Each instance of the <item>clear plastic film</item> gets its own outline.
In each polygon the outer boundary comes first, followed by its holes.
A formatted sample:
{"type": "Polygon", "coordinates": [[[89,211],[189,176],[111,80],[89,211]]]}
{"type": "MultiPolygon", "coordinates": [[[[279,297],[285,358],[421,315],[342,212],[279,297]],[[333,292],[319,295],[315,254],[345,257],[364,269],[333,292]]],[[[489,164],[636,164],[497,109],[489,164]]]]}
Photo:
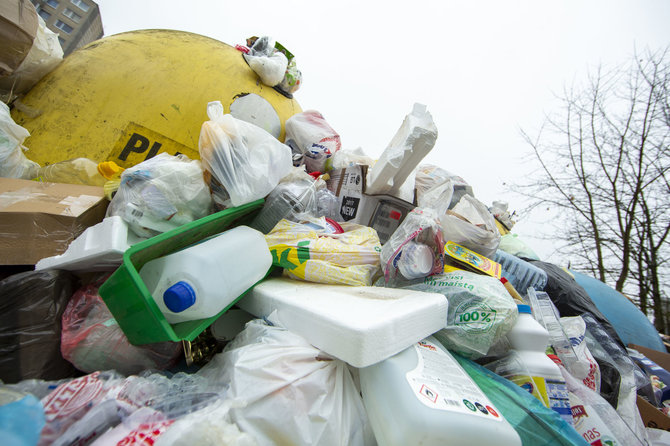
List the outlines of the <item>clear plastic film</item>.
{"type": "Polygon", "coordinates": [[[203,122],[199,140],[199,150],[205,173],[206,181],[210,188],[215,202],[219,209],[242,205],[264,197],[274,189],[282,178],[291,172],[292,164],[290,148],[280,142],[266,131],[255,125],[235,118],[229,114],[224,114],[223,106],[219,100],[208,103],[207,112],[210,121],[203,122]]]}
{"type": "Polygon", "coordinates": [[[107,216],[119,215],[127,222],[132,230],[140,237],[150,237],[206,216],[213,211],[212,201],[209,190],[204,180],[200,161],[190,159],[183,155],[173,156],[166,153],[160,153],[154,157],[125,170],[121,176],[121,183],[107,210],[107,216]]]}
{"type": "Polygon", "coordinates": [[[27,130],[14,122],[10,114],[9,108],[4,102],[0,102],[0,177],[32,179],[35,175],[40,166],[26,157],[24,152],[23,141],[31,135],[27,130]]]}
{"type": "Polygon", "coordinates": [[[315,110],[308,110],[291,116],[286,122],[286,144],[292,148],[294,165],[304,164],[308,173],[317,172],[326,172],[332,168],[332,161],[331,157],[341,149],[341,142],[340,135],[330,126],[321,113],[315,110]]]}
{"type": "Polygon", "coordinates": [[[465,194],[453,208],[439,218],[445,240],[452,241],[486,257],[493,258],[500,242],[500,234],[495,224],[494,218],[485,205],[472,196],[465,194]]]}

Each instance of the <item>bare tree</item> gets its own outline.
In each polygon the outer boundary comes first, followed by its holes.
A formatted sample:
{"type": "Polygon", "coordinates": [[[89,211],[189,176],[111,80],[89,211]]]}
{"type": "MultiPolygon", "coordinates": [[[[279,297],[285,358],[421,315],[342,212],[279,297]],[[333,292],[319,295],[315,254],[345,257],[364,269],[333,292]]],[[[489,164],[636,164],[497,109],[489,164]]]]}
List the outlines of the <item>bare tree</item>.
{"type": "Polygon", "coordinates": [[[561,97],[562,105],[558,112],[547,117],[537,137],[532,138],[525,132],[521,132],[532,149],[539,168],[526,184],[518,185],[515,190],[530,199],[531,207],[546,206],[556,210],[559,215],[553,238],[560,242],[574,269],[584,271],[634,297],[644,311],[648,311],[650,302],[659,330],[665,331],[667,323],[663,310],[663,300],[668,298],[664,280],[668,278],[668,234],[670,230],[670,186],[668,182],[670,165],[670,103],[668,92],[670,77],[670,51],[637,55],[627,64],[606,71],[600,68],[590,75],[586,84],[566,89],[561,97]]]}

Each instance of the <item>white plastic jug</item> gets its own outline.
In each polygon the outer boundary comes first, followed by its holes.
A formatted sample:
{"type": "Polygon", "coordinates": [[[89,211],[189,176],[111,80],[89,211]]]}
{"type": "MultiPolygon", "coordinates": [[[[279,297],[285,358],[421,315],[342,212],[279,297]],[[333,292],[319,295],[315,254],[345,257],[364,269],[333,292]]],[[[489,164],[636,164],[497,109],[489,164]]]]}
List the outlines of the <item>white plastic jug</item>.
{"type": "Polygon", "coordinates": [[[271,266],[272,258],[262,233],[246,226],[238,226],[210,239],[171,254],[147,262],[138,273],[168,322],[173,323],[207,318],[215,315],[233,303],[242,294],[265,276],[271,266]]]}
{"type": "Polygon", "coordinates": [[[517,433],[447,350],[431,336],[392,357],[371,366],[360,369],[360,378],[364,404],[379,446],[400,445],[404,446],[417,445],[429,446],[472,445],[521,446],[521,441],[517,433]]]}
{"type": "Polygon", "coordinates": [[[572,424],[572,416],[568,393],[565,381],[558,366],[546,354],[550,336],[547,330],[532,316],[530,306],[526,305],[518,305],[519,315],[513,328],[508,332],[507,337],[512,347],[511,358],[506,369],[500,373],[506,378],[516,383],[527,390],[547,406],[557,412],[568,424],[572,424]]]}

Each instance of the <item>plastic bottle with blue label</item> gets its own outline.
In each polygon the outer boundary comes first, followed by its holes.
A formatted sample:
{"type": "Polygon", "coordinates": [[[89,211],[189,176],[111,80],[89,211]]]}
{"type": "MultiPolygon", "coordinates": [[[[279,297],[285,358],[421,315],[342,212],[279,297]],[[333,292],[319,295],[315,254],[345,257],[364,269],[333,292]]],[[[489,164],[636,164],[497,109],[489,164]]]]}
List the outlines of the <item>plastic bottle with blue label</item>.
{"type": "Polygon", "coordinates": [[[231,305],[245,292],[266,275],[272,263],[272,257],[262,233],[246,226],[238,226],[210,239],[171,254],[147,262],[140,270],[139,274],[156,303],[168,322],[172,324],[192,320],[204,319],[215,315],[231,305]]]}
{"type": "Polygon", "coordinates": [[[512,348],[509,355],[504,362],[505,366],[498,369],[496,373],[514,382],[527,390],[545,405],[558,413],[568,424],[572,425],[572,415],[568,392],[565,381],[558,366],[549,357],[546,353],[550,337],[548,331],[532,316],[530,305],[518,305],[518,317],[514,327],[507,333],[507,338],[512,348]]]}
{"type": "Polygon", "coordinates": [[[493,260],[501,265],[502,269],[502,276],[506,278],[520,294],[526,296],[528,287],[531,287],[538,291],[544,290],[548,278],[546,272],[532,264],[520,258],[499,249],[495,253],[493,260]]]}
{"type": "Polygon", "coordinates": [[[517,433],[447,350],[434,337],[428,337],[396,355],[370,366],[360,369],[361,390],[365,407],[378,444],[382,446],[400,445],[404,446],[419,445],[427,446],[472,445],[521,446],[521,441],[517,433]]]}

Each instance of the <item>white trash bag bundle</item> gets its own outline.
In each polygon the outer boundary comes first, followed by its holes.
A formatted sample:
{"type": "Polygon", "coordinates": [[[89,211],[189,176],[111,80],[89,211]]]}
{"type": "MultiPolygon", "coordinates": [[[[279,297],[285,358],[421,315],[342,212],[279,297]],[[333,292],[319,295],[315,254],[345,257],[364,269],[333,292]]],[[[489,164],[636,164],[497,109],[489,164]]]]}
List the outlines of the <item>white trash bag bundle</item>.
{"type": "Polygon", "coordinates": [[[359,445],[374,444],[374,437],[370,427],[360,394],[347,363],[329,356],[312,346],[305,339],[279,326],[271,325],[257,318],[249,322],[241,333],[197,373],[214,383],[227,387],[226,400],[232,400],[231,418],[243,431],[252,435],[260,445],[290,444],[297,445],[359,445]]]}

